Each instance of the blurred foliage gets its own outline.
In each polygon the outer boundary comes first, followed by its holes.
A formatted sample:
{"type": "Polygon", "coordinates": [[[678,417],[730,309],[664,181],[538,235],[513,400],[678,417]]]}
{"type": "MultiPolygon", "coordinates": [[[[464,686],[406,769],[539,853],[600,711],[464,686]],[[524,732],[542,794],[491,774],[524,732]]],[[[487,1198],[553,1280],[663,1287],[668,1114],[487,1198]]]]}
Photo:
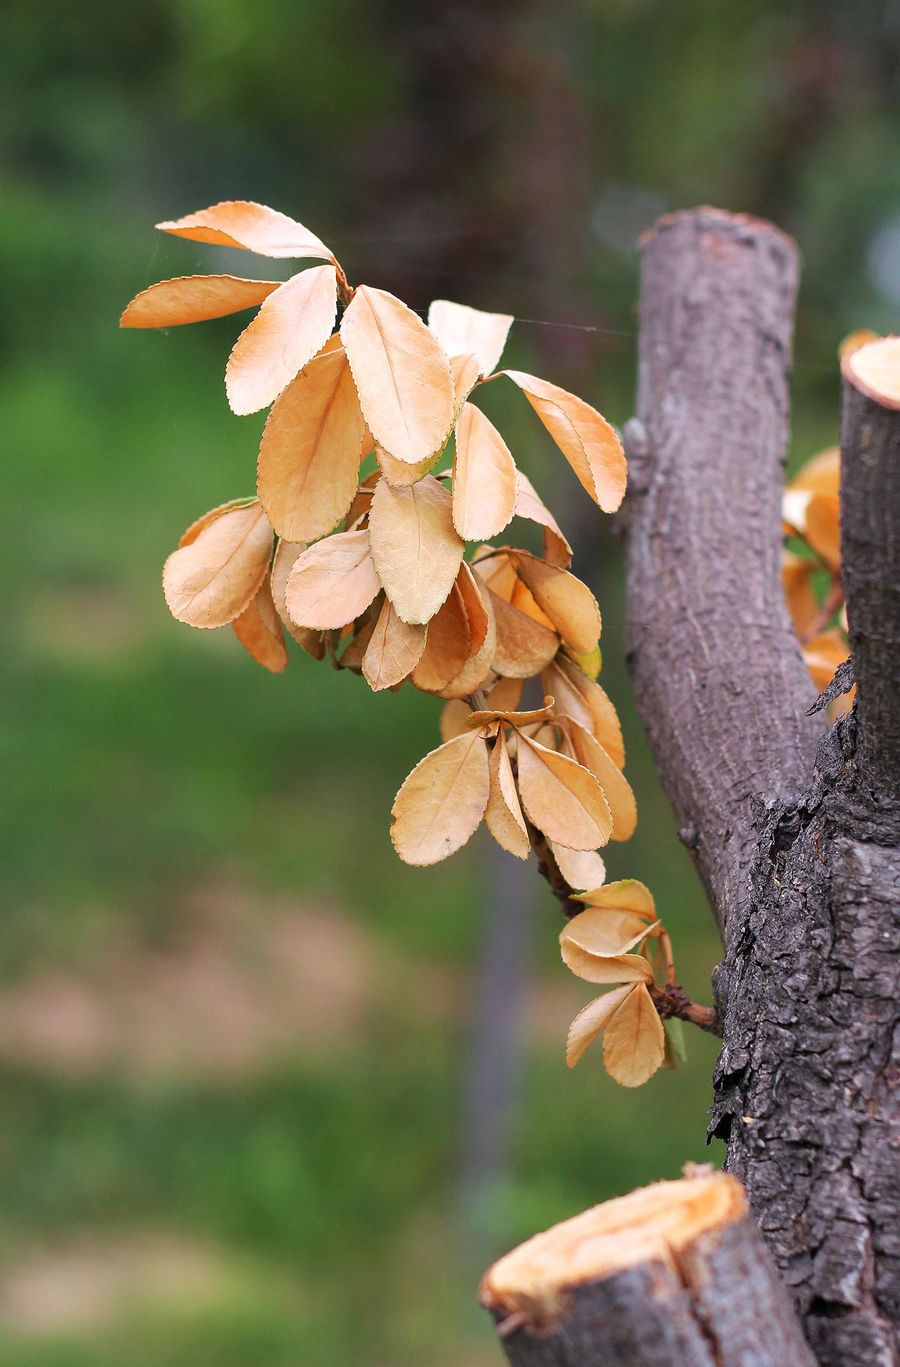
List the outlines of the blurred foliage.
{"type": "MultiPolygon", "coordinates": [[[[793,459],[833,441],[838,426],[835,345],[854,326],[894,327],[900,294],[900,164],[897,114],[900,9],[894,0],[721,3],[636,0],[365,5],[356,0],[158,0],[51,7],[7,0],[0,29],[0,383],[4,460],[0,564],[5,645],[0,679],[5,990],[50,972],[87,972],[97,937],[122,932],[164,949],[179,937],[187,889],[221,874],[268,894],[339,907],[401,966],[410,954],[440,973],[470,974],[481,942],[485,842],[426,875],[400,866],[386,836],[393,790],[436,735],[436,705],[409,690],[386,699],[297,655],[283,678],[263,677],[225,632],[198,639],[166,617],[158,569],[182,528],[201,510],[251,489],[260,421],[229,416],[220,380],[234,320],[164,336],[117,333],[115,319],[128,297],[152,280],[197,269],[248,269],[229,252],[156,239],[151,223],[225,197],[256,197],[300,218],[333,243],[352,276],[399,289],[422,309],[434,293],[600,332],[518,324],[510,359],[589,395],[617,422],[631,411],[637,275],[634,239],[662,211],[701,200],[771,216],[799,239],[805,260],[797,336],[793,459]]],[[[557,1036],[531,1043],[508,1172],[490,1196],[491,1247],[468,1252],[455,1232],[461,1089],[470,1028],[464,1011],[425,1021],[387,985],[366,1031],[324,1063],[303,1050],[231,1085],[153,1079],[129,1070],[70,1078],[7,1061],[0,1077],[6,1121],[0,1147],[0,1285],[24,1253],[76,1237],[161,1228],[213,1243],[234,1258],[216,1294],[189,1304],[139,1304],[100,1326],[21,1333],[1,1314],[0,1347],[7,1367],[259,1367],[492,1362],[496,1356],[472,1295],[481,1260],[550,1221],[701,1157],[714,1042],[692,1038],[689,1066],[633,1095],[616,1089],[589,1060],[568,1075],[557,1036]]],[[[718,946],[630,708],[622,657],[620,554],[515,400],[504,421],[527,473],[581,517],[580,568],[596,585],[604,610],[604,681],[622,708],[642,823],[633,843],[609,853],[610,876],[637,874],[656,889],[689,989],[703,999],[718,946]]],[[[542,888],[534,971],[550,992],[559,981],[556,914],[542,888]]]]}

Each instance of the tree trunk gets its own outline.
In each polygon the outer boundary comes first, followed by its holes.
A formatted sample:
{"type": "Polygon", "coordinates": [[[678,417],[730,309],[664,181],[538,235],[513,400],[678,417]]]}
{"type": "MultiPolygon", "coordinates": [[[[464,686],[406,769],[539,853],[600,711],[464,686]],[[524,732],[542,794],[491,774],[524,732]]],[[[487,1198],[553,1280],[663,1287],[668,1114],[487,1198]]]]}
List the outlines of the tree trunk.
{"type": "Polygon", "coordinates": [[[511,1367],[719,1367],[813,1367],[813,1361],[784,1290],[750,1218],[740,1186],[733,1179],[718,1174],[659,1184],[597,1207],[536,1237],[496,1263],[483,1279],[481,1299],[494,1318],[511,1367]]]}
{"type": "Polygon", "coordinates": [[[626,431],[634,472],[628,517],[628,645],[637,701],[663,780],[724,935],[726,957],[715,978],[725,1040],[716,1073],[712,1132],[728,1140],[727,1167],[743,1179],[760,1228],[779,1265],[821,1367],[892,1367],[898,1360],[900,1189],[891,1049],[896,1023],[900,837],[897,758],[900,747],[900,414],[847,379],[842,447],[843,570],[859,697],[853,712],[823,735],[821,716],[805,716],[813,693],[789,622],[780,583],[780,496],[787,425],[790,324],[796,269],[793,245],[768,224],[701,209],[663,220],[644,244],[638,415],[626,431]]]}

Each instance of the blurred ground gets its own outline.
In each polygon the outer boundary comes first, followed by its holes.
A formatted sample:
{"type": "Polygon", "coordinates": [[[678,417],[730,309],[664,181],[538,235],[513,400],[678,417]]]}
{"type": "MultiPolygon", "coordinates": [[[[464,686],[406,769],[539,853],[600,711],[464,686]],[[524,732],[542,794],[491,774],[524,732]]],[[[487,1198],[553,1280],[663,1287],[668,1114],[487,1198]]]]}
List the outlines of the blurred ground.
{"type": "MultiPolygon", "coordinates": [[[[562,1064],[565,1025],[591,994],[558,966],[556,909],[538,886],[523,1014],[524,1064],[503,1165],[472,1213],[459,1186],[476,970],[499,874],[483,835],[449,864],[423,874],[399,865],[388,842],[389,805],[400,780],[437,737],[437,705],[407,690],[386,698],[295,653],[284,677],[264,676],[227,633],[189,633],[165,614],[159,568],[182,528],[207,507],[251,489],[260,421],[229,416],[221,380],[234,320],[163,335],[118,333],[115,319],[129,296],[155,279],[201,269],[254,270],[240,255],[158,238],[151,223],[227,196],[261,198],[305,221],[334,245],[352,275],[402,291],[417,308],[439,293],[528,318],[599,326],[599,333],[519,323],[509,360],[581,391],[619,422],[631,411],[637,234],[665,209],[704,200],[773,216],[800,239],[806,261],[797,337],[795,462],[836,436],[836,342],[854,326],[895,327],[900,288],[897,3],[680,5],[651,1],[360,6],[355,0],[152,0],[126,7],[91,0],[71,11],[12,1],[1,20],[0,427],[2,431],[0,733],[3,952],[0,971],[0,1351],[4,1367],[486,1367],[498,1357],[473,1295],[491,1253],[588,1204],[701,1159],[714,1042],[691,1037],[689,1065],[632,1095],[614,1087],[590,1055],[572,1074],[562,1064]]],[[[609,854],[610,877],[637,873],[656,889],[688,989],[705,999],[717,941],[638,733],[622,662],[620,551],[534,424],[513,399],[501,415],[517,456],[551,504],[568,504],[580,528],[577,563],[604,606],[604,680],[622,710],[642,824],[633,843],[609,854]]]]}

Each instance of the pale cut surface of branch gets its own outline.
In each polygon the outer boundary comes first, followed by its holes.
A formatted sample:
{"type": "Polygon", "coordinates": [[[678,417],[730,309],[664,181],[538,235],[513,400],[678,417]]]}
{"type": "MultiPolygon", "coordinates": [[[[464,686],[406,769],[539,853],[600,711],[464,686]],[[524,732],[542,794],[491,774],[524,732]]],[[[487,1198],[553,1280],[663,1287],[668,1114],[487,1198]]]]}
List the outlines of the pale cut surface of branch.
{"type": "Polygon", "coordinates": [[[587,1211],[529,1240],[492,1266],[483,1279],[480,1299],[496,1321],[501,1342],[511,1367],[815,1367],[785,1293],[752,1224],[740,1184],[728,1176],[710,1173],[645,1188],[587,1211]]]}

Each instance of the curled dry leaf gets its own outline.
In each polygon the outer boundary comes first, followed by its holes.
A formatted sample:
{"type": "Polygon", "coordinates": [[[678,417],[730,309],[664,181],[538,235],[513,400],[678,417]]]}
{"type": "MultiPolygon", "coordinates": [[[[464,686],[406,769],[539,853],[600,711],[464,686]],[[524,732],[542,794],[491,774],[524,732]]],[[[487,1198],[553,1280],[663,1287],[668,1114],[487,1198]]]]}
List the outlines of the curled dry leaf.
{"type": "Polygon", "coordinates": [[[637,912],[607,908],[588,907],[568,921],[562,935],[566,941],[576,945],[587,953],[599,958],[616,957],[629,952],[651,933],[651,925],[637,912]]]}
{"type": "Polygon", "coordinates": [[[465,546],[452,524],[450,492],[432,476],[427,475],[410,488],[395,488],[383,480],[379,482],[372,499],[369,521],[372,554],[379,578],[398,615],[408,623],[427,623],[448,597],[458,574],[465,546]]]}
{"type": "Polygon", "coordinates": [[[559,647],[559,638],[555,632],[535,621],[533,617],[513,606],[488,588],[487,593],[492,607],[496,625],[496,647],[493,659],[493,669],[503,676],[515,678],[528,678],[540,672],[556,654],[559,647]]]}
{"type": "Polygon", "coordinates": [[[552,715],[554,699],[546,696],[543,707],[529,710],[513,710],[491,707],[481,710],[473,710],[469,715],[467,723],[469,729],[478,729],[493,722],[500,721],[517,728],[524,727],[544,722],[552,715]]]}
{"type": "Polygon", "coordinates": [[[636,1087],[648,1080],[662,1064],[665,1052],[665,1034],[662,1023],[646,987],[641,983],[631,991],[613,1014],[605,1029],[603,1045],[604,1064],[611,1077],[625,1087],[636,1087]]]}
{"type": "Polygon", "coordinates": [[[454,524],[463,540],[484,540],[500,533],[510,523],[516,507],[518,485],[515,462],[503,438],[487,417],[471,403],[464,403],[456,426],[453,474],[452,511],[454,524]]]}
{"type": "Polygon", "coordinates": [[[633,834],[637,823],[637,806],[632,789],[619,768],[605,749],[590,732],[571,719],[566,719],[563,725],[565,750],[595,777],[603,792],[612,817],[611,839],[624,842],[633,834]]]}
{"type": "Polygon", "coordinates": [[[276,612],[268,579],[266,579],[246,608],[231,624],[233,631],[242,645],[255,660],[270,672],[277,673],[282,672],[288,664],[288,659],[281,622],[276,612]]]}
{"type": "Polygon", "coordinates": [[[567,1066],[571,1068],[579,1061],[589,1047],[602,1033],[613,1015],[633,989],[631,984],[625,984],[593,1000],[577,1015],[570,1026],[567,1039],[566,1058],[567,1066]]]}
{"type": "Polygon", "coordinates": [[[376,444],[374,449],[376,460],[384,477],[392,486],[407,487],[418,482],[423,476],[431,471],[441,458],[440,452],[412,465],[396,459],[376,444]]]}
{"type": "Polygon", "coordinates": [[[594,596],[586,586],[572,574],[524,551],[516,550],[514,555],[517,571],[539,606],[558,632],[565,643],[580,653],[589,652],[597,643],[601,629],[600,611],[594,596]]]}
{"type": "Polygon", "coordinates": [[[578,850],[592,850],[607,843],[612,827],[610,812],[602,790],[593,775],[575,761],[520,734],[518,746],[518,788],[528,819],[551,840],[578,850]]]}
{"type": "Polygon", "coordinates": [[[256,317],[238,338],[230,355],[226,369],[226,390],[230,406],[236,414],[249,414],[269,405],[320,350],[328,340],[335,322],[337,302],[337,280],[334,265],[325,265],[305,270],[289,279],[265,300],[256,317]]]}
{"type": "Polygon", "coordinates": [[[207,523],[167,559],[163,573],[163,588],[168,607],[175,618],[195,627],[210,629],[228,624],[241,614],[258,590],[268,571],[272,553],[273,535],[270,524],[258,502],[228,507],[207,523]]]}
{"type": "Polygon", "coordinates": [[[652,969],[648,960],[642,955],[627,953],[615,956],[593,954],[585,950],[573,940],[560,938],[561,955],[567,967],[579,978],[600,985],[621,983],[652,981],[652,969]]]}
{"type": "Polygon", "coordinates": [[[325,644],[321,632],[297,625],[291,618],[286,608],[285,595],[287,580],[296,560],[307,548],[304,542],[295,543],[281,539],[277,543],[270,576],[270,583],[275,609],[285,628],[297,643],[313,658],[320,661],[324,658],[325,644]]]}
{"type": "Polygon", "coordinates": [[[641,882],[635,879],[624,879],[598,887],[579,895],[576,899],[588,906],[603,909],[622,911],[641,916],[649,923],[657,921],[655,902],[650,890],[641,882]]]}
{"type": "Polygon", "coordinates": [[[549,564],[565,569],[570,565],[573,553],[571,545],[565,537],[552,514],[539,497],[532,484],[522,472],[518,470],[518,488],[515,515],[538,524],[542,527],[544,539],[544,558],[549,564]]]}
{"type": "Polygon", "coordinates": [[[472,356],[477,360],[478,375],[488,375],[494,370],[501,356],[513,320],[513,316],[486,312],[446,300],[434,300],[428,310],[428,326],[437,338],[448,357],[472,356]]]}
{"type": "Polygon", "coordinates": [[[224,513],[239,508],[245,508],[256,505],[258,501],[255,496],[228,501],[209,510],[188,527],[179,539],[178,548],[186,546],[195,541],[201,532],[224,513]]]}
{"type": "Polygon", "coordinates": [[[227,275],[183,277],[159,282],[140,292],[127,306],[120,319],[120,326],[131,328],[160,328],[183,325],[222,317],[259,305],[271,294],[280,288],[281,282],[246,279],[227,275]]]}
{"type": "Polygon", "coordinates": [[[613,428],[596,410],[579,398],[548,382],[520,371],[507,370],[502,373],[509,377],[523,392],[588,493],[604,512],[616,512],[625,494],[627,475],[626,458],[620,441],[613,428]]]}
{"type": "Polygon", "coordinates": [[[593,734],[619,768],[624,767],[625,753],[621,725],[614,706],[602,686],[588,676],[577,664],[560,654],[542,674],[542,687],[555,698],[555,715],[571,718],[593,734]]]}
{"type": "Polygon", "coordinates": [[[414,465],[437,453],[444,446],[454,421],[454,390],[448,360],[433,334],[405,304],[387,292],[367,286],[359,286],[344,314],[340,329],[365,419],[377,443],[397,459],[414,465]]]}
{"type": "Polygon", "coordinates": [[[386,596],[361,662],[362,672],[373,692],[398,685],[412,672],[421,657],[426,641],[426,627],[406,624],[398,616],[386,596]]]}
{"type": "Polygon", "coordinates": [[[312,541],[330,532],[347,513],[355,497],[365,428],[349,367],[338,337],[334,337],[301,371],[277,399],[268,416],[259,449],[258,466],[258,494],[277,533],[290,541],[312,541]]]}
{"type": "Polygon", "coordinates": [[[319,258],[335,262],[334,256],[318,237],[293,219],[264,205],[249,201],[225,201],[176,220],[157,223],[157,228],[177,236],[197,241],[235,247],[273,258],[319,258]]]}
{"type": "Polygon", "coordinates": [[[417,688],[427,692],[440,693],[462,669],[471,653],[471,636],[467,614],[458,584],[454,584],[448,597],[428,624],[425,648],[413,674],[413,682],[417,688]]]}
{"type": "Polygon", "coordinates": [[[490,793],[485,815],[485,821],[493,837],[501,847],[519,859],[527,859],[531,846],[526,824],[522,811],[505,739],[501,730],[496,739],[490,757],[490,793]]]}
{"type": "Polygon", "coordinates": [[[549,842],[551,852],[563,877],[572,889],[597,886],[603,882],[606,876],[606,868],[602,857],[594,851],[574,851],[553,841],[549,842]]]}
{"type": "Polygon", "coordinates": [[[480,824],[489,798],[489,761],[486,743],[479,734],[470,732],[450,740],[424,757],[407,778],[398,793],[392,809],[391,839],[400,858],[412,865],[430,865],[446,858],[464,845],[480,824]]]}
{"type": "Polygon", "coordinates": [[[340,628],[353,621],[362,614],[379,592],[380,586],[371,555],[368,531],[355,531],[335,534],[316,543],[298,556],[287,579],[285,593],[287,612],[298,625],[320,630],[340,628]]]}

